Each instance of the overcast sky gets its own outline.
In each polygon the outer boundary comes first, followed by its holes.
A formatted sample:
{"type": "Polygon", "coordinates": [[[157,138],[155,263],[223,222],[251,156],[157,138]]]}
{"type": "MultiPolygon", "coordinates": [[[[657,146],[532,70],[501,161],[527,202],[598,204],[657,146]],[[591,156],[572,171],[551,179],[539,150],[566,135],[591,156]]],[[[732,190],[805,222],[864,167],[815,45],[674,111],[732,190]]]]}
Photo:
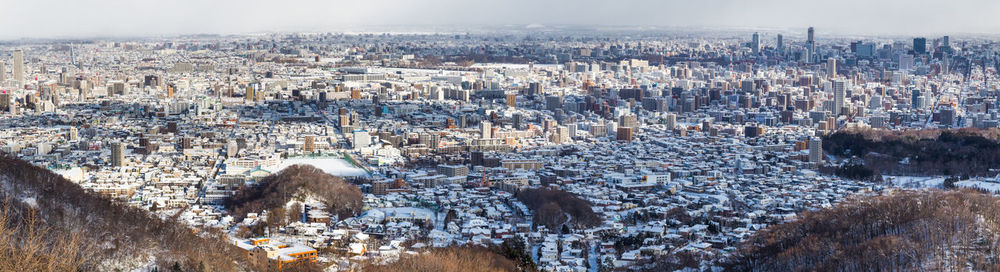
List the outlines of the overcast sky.
{"type": "Polygon", "coordinates": [[[152,36],[199,33],[226,34],[284,31],[327,32],[349,31],[361,27],[393,25],[493,25],[516,24],[571,25],[625,25],[799,28],[816,26],[818,33],[871,34],[1000,33],[1000,0],[961,0],[939,1],[917,0],[609,0],[264,0],[0,0],[0,39],[114,36],[152,36]]]}

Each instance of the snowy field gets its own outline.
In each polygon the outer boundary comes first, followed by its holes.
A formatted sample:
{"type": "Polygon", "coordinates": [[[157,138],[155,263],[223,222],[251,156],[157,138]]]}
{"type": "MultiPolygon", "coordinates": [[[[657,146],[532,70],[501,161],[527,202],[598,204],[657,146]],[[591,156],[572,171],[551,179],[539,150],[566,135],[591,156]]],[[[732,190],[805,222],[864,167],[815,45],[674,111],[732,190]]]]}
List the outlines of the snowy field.
{"type": "Polygon", "coordinates": [[[994,179],[990,179],[988,180],[969,180],[959,181],[955,183],[955,187],[966,188],[972,188],[984,190],[990,192],[994,194],[1000,194],[1000,184],[994,179]]]}
{"type": "Polygon", "coordinates": [[[311,165],[329,174],[336,176],[364,176],[368,174],[362,169],[354,166],[343,159],[339,158],[295,158],[282,161],[282,163],[273,171],[276,172],[281,171],[289,166],[298,164],[311,165]]]}
{"type": "MultiPolygon", "coordinates": [[[[884,176],[885,180],[897,187],[904,188],[918,189],[921,188],[944,188],[943,183],[946,177],[925,177],[903,176],[884,176]]],[[[955,182],[955,187],[964,188],[971,188],[984,190],[996,194],[1000,194],[1000,179],[996,178],[974,178],[969,180],[963,180],[955,182]]]]}
{"type": "Polygon", "coordinates": [[[928,177],[906,176],[883,176],[884,180],[892,184],[897,187],[904,188],[942,188],[943,181],[947,178],[945,177],[928,177]]]}

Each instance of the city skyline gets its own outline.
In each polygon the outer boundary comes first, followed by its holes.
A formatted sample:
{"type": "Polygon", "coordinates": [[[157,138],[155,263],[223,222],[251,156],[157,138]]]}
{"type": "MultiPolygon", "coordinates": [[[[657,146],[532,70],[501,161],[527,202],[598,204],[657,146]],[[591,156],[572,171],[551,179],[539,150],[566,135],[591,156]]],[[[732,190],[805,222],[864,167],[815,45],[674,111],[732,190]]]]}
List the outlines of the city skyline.
{"type": "Polygon", "coordinates": [[[513,1],[490,3],[463,1],[407,1],[391,0],[330,2],[307,0],[295,0],[274,4],[225,0],[221,1],[199,2],[184,0],[168,5],[147,1],[92,1],[85,3],[45,0],[26,2],[10,2],[2,5],[9,8],[8,15],[0,18],[0,25],[14,26],[0,30],[0,39],[51,38],[136,37],[193,34],[237,34],[283,32],[343,32],[371,30],[390,31],[395,30],[436,32],[443,28],[465,30],[485,26],[553,26],[579,25],[590,26],[637,26],[671,28],[699,27],[734,29],[750,28],[795,29],[815,26],[825,34],[894,35],[975,34],[989,34],[1000,31],[1000,22],[991,21],[989,11],[1000,8],[1000,3],[972,0],[913,4],[909,1],[840,1],[833,5],[827,2],[774,0],[745,2],[741,1],[717,0],[699,2],[634,0],[614,2],[588,0],[584,1],[513,1]],[[48,16],[37,18],[38,11],[45,11],[48,16]]]}

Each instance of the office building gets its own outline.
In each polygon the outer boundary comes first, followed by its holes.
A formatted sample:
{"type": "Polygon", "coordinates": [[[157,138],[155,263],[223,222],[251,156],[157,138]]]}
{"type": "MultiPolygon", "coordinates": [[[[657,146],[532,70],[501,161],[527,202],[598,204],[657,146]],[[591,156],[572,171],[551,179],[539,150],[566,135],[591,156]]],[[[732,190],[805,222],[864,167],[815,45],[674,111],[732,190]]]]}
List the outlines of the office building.
{"type": "Polygon", "coordinates": [[[480,123],[480,134],[482,139],[486,139],[493,138],[492,131],[492,123],[490,123],[490,122],[485,120],[480,123]]]}
{"type": "Polygon", "coordinates": [[[112,166],[116,167],[120,167],[125,165],[124,157],[125,149],[125,144],[119,142],[115,142],[117,143],[112,143],[111,148],[112,149],[111,162],[112,166]]]}
{"type": "Polygon", "coordinates": [[[837,63],[836,59],[831,57],[827,61],[827,70],[828,76],[831,80],[832,79],[837,77],[837,63]]]}
{"type": "Polygon", "coordinates": [[[782,34],[778,34],[777,36],[776,49],[779,53],[783,53],[784,49],[783,36],[782,34]]]}
{"type": "Polygon", "coordinates": [[[926,38],[920,37],[913,39],[913,47],[914,53],[919,54],[924,54],[928,53],[926,48],[927,44],[926,38]]]}
{"type": "Polygon", "coordinates": [[[371,136],[368,131],[364,130],[355,130],[353,133],[353,144],[355,149],[359,149],[371,146],[372,141],[371,136]]]}
{"type": "Polygon", "coordinates": [[[811,63],[815,60],[814,56],[816,53],[816,46],[814,36],[814,28],[809,26],[808,30],[806,46],[807,48],[807,62],[811,63]]]}
{"type": "Polygon", "coordinates": [[[13,79],[18,88],[24,85],[25,76],[23,51],[19,49],[14,51],[13,52],[12,59],[13,63],[12,66],[13,75],[13,79]]]}
{"type": "Polygon", "coordinates": [[[822,141],[819,137],[811,137],[809,141],[809,162],[811,163],[822,164],[823,160],[822,141]]]}
{"type": "Polygon", "coordinates": [[[844,107],[845,107],[846,91],[846,81],[838,79],[833,81],[832,87],[834,92],[834,107],[832,111],[834,115],[841,115],[844,107]]]}
{"type": "Polygon", "coordinates": [[[315,151],[315,136],[311,135],[306,135],[304,138],[303,151],[307,153],[311,153],[315,151]]]}

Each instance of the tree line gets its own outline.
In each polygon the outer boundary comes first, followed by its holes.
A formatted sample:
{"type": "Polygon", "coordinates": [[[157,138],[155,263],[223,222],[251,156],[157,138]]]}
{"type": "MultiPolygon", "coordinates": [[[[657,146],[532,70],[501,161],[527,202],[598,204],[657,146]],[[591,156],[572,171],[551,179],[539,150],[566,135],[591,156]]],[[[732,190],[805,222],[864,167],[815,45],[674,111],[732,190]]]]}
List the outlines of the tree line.
{"type": "Polygon", "coordinates": [[[951,130],[924,130],[890,131],[867,129],[858,129],[842,131],[824,137],[823,142],[824,151],[832,155],[853,158],[862,162],[862,167],[838,169],[845,176],[859,176],[880,174],[915,175],[959,175],[980,176],[993,175],[991,169],[1000,169],[1000,129],[966,129],[951,130]]]}

